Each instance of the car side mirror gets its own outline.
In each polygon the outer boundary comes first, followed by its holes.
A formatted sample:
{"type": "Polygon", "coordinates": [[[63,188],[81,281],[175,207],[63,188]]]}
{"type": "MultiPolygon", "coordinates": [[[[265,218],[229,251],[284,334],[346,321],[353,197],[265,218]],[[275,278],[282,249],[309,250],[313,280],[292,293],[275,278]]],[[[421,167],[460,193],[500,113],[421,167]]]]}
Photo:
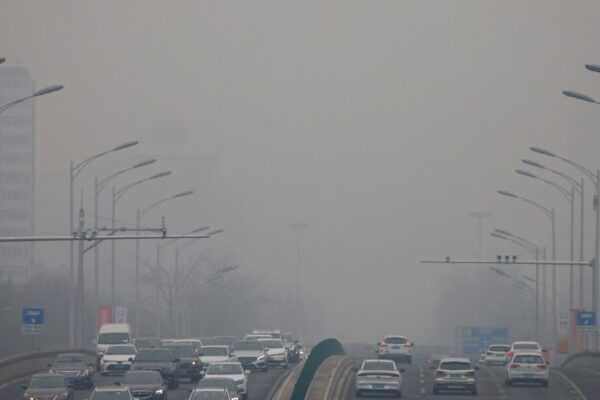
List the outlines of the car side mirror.
{"type": "Polygon", "coordinates": [[[230,355],[230,357],[236,357],[236,353],[235,352],[231,352],[230,355]]]}
{"type": "Polygon", "coordinates": [[[546,365],[550,365],[550,362],[546,361],[546,365]]]}
{"type": "Polygon", "coordinates": [[[129,359],[128,357],[128,360],[129,362],[133,362],[134,359],[130,357],[129,359]]]}
{"type": "Polygon", "coordinates": [[[546,349],[542,349],[542,352],[545,353],[548,351],[546,349]]]}

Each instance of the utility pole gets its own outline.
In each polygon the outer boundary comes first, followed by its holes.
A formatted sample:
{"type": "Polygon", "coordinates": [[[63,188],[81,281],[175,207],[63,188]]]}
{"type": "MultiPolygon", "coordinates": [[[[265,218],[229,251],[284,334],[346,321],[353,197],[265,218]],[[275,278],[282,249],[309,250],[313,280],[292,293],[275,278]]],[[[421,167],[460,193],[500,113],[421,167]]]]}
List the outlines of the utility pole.
{"type": "MultiPolygon", "coordinates": [[[[300,302],[302,286],[304,284],[303,280],[302,265],[302,255],[301,240],[302,232],[308,228],[307,224],[298,222],[290,225],[290,229],[291,228],[296,231],[297,237],[297,249],[296,272],[296,281],[294,305],[295,311],[299,315],[304,315],[300,309],[300,302]]],[[[302,324],[298,323],[298,327],[302,324]]]]}

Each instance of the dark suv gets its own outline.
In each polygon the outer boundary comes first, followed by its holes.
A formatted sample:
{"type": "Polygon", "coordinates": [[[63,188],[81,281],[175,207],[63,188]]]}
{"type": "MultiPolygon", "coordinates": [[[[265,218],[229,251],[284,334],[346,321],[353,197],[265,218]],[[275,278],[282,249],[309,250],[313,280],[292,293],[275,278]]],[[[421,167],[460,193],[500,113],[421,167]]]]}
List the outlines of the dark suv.
{"type": "Polygon", "coordinates": [[[199,355],[193,346],[185,344],[174,343],[166,346],[179,361],[176,364],[176,377],[180,379],[183,378],[195,383],[199,381],[203,370],[199,355]]]}
{"type": "Polygon", "coordinates": [[[133,360],[131,371],[144,370],[151,370],[158,371],[166,382],[169,389],[174,389],[178,387],[178,381],[175,374],[176,364],[180,360],[174,357],[170,350],[165,348],[160,349],[156,348],[147,348],[143,349],[140,349],[133,360]]]}

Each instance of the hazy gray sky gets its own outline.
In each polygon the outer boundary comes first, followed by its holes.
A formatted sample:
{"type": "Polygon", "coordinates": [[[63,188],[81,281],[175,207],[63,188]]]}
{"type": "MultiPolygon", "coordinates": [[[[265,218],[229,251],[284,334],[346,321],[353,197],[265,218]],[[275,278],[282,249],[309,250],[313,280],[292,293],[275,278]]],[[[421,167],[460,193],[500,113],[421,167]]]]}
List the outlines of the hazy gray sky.
{"type": "MultiPolygon", "coordinates": [[[[304,1],[300,2],[160,1],[3,1],[0,7],[0,51],[9,64],[29,67],[38,87],[63,82],[65,91],[37,101],[37,231],[41,234],[66,232],[67,162],[134,138],[143,142],[133,153],[144,154],[173,151],[156,139],[156,128],[173,126],[174,141],[188,153],[219,156],[220,181],[231,196],[232,218],[227,219],[228,247],[240,264],[264,272],[293,270],[295,238],[287,225],[298,220],[310,225],[305,241],[307,276],[331,305],[336,329],[328,333],[368,340],[392,331],[432,339],[437,328],[422,321],[423,315],[433,315],[440,300],[436,293],[449,271],[417,263],[422,258],[473,256],[475,224],[468,211],[485,210],[494,214],[486,226],[504,227],[542,243],[548,239],[544,218],[526,205],[495,194],[502,187],[557,208],[561,257],[568,257],[567,205],[553,190],[513,173],[524,157],[559,166],[529,153],[528,146],[541,145],[596,168],[600,109],[561,97],[561,89],[572,88],[600,97],[600,76],[584,70],[584,63],[600,62],[598,51],[600,3],[596,1],[529,0],[501,1],[304,1]],[[359,314],[365,325],[345,332],[359,314]]],[[[511,249],[485,239],[489,256],[511,249]]],[[[66,253],[52,253],[51,263],[67,263],[66,253]]]]}

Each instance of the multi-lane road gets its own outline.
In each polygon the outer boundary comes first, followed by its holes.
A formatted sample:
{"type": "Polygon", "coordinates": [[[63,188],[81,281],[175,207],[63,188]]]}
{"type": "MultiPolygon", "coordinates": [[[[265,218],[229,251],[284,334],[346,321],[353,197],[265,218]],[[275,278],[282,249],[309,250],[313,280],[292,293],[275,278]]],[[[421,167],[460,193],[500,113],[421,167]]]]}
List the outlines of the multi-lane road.
{"type": "MultiPolygon", "coordinates": [[[[249,374],[248,389],[248,400],[264,400],[275,383],[285,370],[279,369],[271,369],[265,373],[258,372],[249,374]]],[[[23,398],[24,390],[20,387],[27,384],[29,377],[12,383],[4,387],[0,387],[0,400],[14,400],[23,398]]],[[[186,382],[182,382],[178,389],[169,391],[169,400],[187,400],[194,385],[186,382]]],[[[112,376],[102,377],[98,375],[94,382],[98,386],[106,386],[113,385],[117,382],[122,381],[123,376],[112,376]]],[[[89,399],[91,394],[91,390],[75,390],[75,395],[74,400],[80,400],[89,399]]]]}

